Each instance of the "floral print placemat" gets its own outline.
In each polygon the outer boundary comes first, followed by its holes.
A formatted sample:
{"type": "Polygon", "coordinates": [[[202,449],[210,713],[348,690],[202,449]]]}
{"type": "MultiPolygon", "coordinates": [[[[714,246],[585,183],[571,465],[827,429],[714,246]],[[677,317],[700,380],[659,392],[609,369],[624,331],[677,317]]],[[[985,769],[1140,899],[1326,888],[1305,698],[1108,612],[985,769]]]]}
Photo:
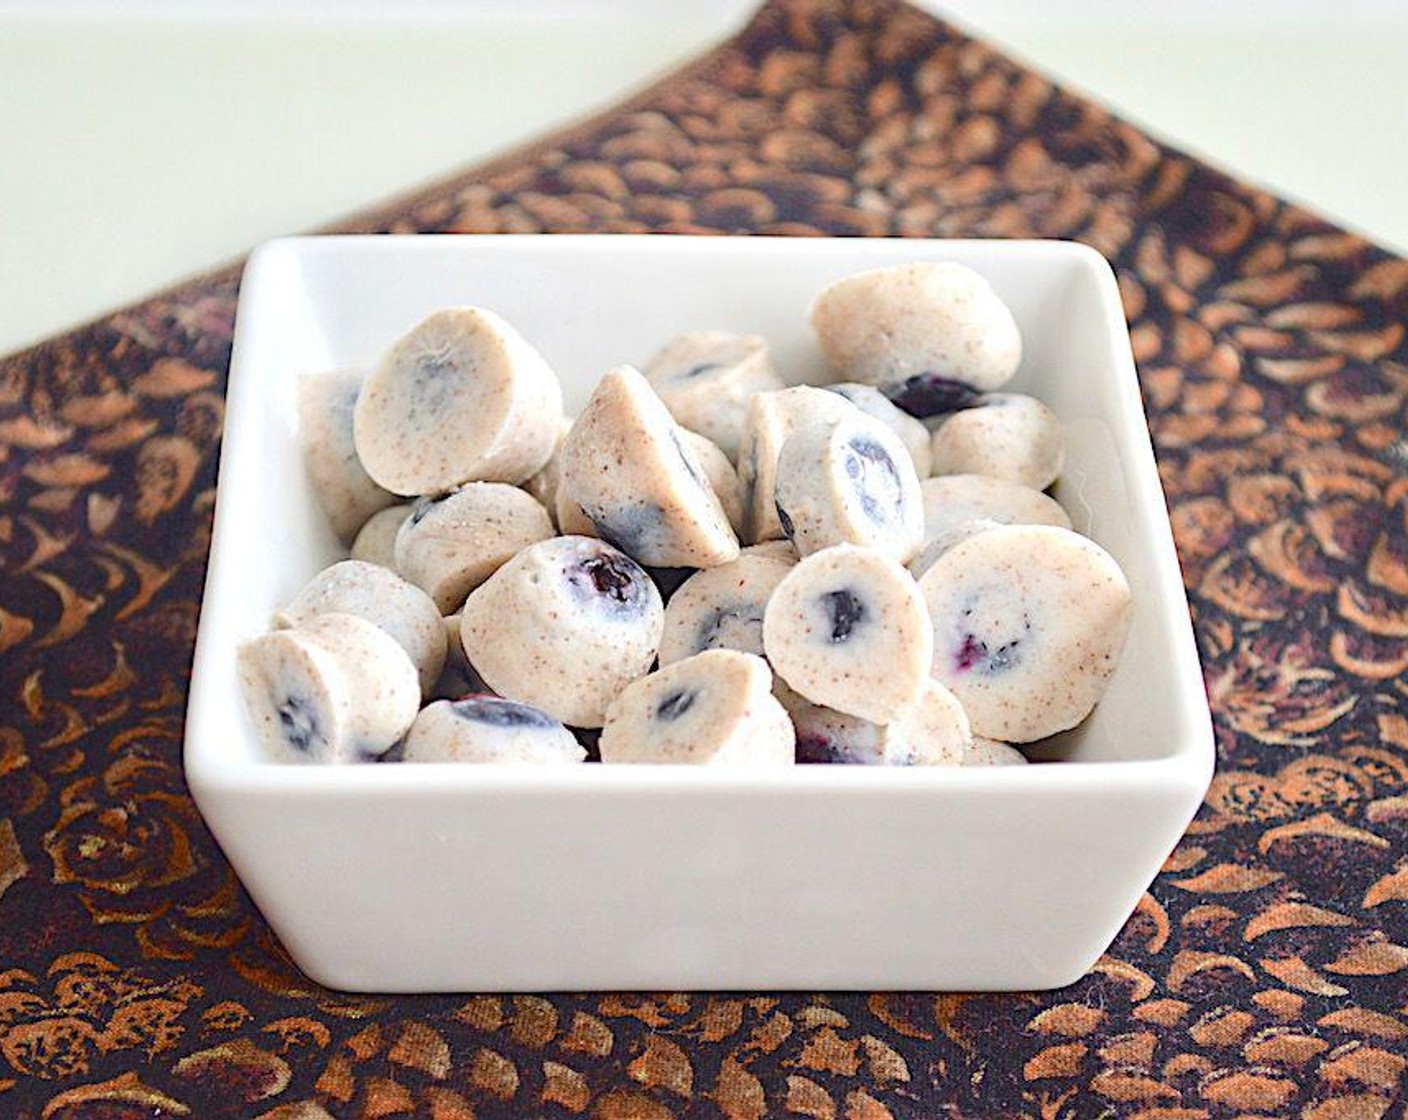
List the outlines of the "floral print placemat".
{"type": "Polygon", "coordinates": [[[237,272],[218,272],[0,362],[0,1112],[19,1120],[172,1116],[349,1117],[847,1118],[964,1117],[1373,1120],[1402,1117],[1408,1092],[1408,533],[1405,529],[1408,262],[1181,154],[927,15],[893,0],[774,0],[734,40],[613,111],[343,224],[344,230],[1079,238],[1116,263],[1218,732],[1219,771],[1200,814],[1108,952],[1076,986],[1044,994],[609,994],[368,998],[323,991],[296,972],[235,879],[187,797],[180,765],[182,717],[209,535],[237,272]]]}

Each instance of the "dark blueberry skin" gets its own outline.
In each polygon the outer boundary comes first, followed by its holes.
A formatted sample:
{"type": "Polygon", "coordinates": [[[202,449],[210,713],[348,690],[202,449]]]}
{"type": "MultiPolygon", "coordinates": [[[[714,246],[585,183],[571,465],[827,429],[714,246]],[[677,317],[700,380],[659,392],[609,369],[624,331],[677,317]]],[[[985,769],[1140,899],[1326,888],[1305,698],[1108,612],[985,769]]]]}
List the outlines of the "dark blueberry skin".
{"type": "Polygon", "coordinates": [[[921,419],[974,407],[979,403],[982,395],[980,391],[963,382],[930,374],[919,374],[901,383],[882,387],[882,392],[896,405],[911,415],[921,419]]]}
{"type": "Polygon", "coordinates": [[[675,591],[699,569],[683,567],[681,568],[646,568],[647,572],[659,591],[664,602],[668,603],[675,591]]]}
{"type": "Polygon", "coordinates": [[[634,614],[643,610],[648,598],[648,578],[644,570],[627,556],[613,550],[603,549],[569,566],[566,575],[569,583],[582,599],[598,603],[605,603],[621,614],[634,614]]]}
{"type": "Polygon", "coordinates": [[[824,594],[821,598],[831,622],[830,643],[841,644],[849,640],[857,626],[865,621],[866,611],[864,606],[854,593],[846,589],[841,589],[824,594]]]}
{"type": "Polygon", "coordinates": [[[289,746],[300,753],[311,753],[315,743],[321,746],[326,746],[324,735],[319,726],[311,704],[306,697],[290,694],[277,709],[282,734],[289,746]]]}
{"type": "Polygon", "coordinates": [[[568,728],[586,752],[586,762],[601,762],[599,744],[601,729],[597,728],[588,729],[578,728],[568,728]]]}
{"type": "Polygon", "coordinates": [[[776,502],[775,507],[781,527],[785,535],[788,540],[795,540],[795,527],[791,518],[780,502],[776,502]]]}
{"type": "Polygon", "coordinates": [[[491,727],[550,729],[558,726],[557,722],[545,713],[533,707],[495,696],[469,696],[451,703],[451,708],[456,716],[467,721],[481,723],[491,727]]]}
{"type": "Polygon", "coordinates": [[[678,690],[665,697],[657,706],[654,713],[656,719],[667,722],[673,722],[688,712],[693,705],[697,695],[694,690],[678,690]]]}
{"type": "Polygon", "coordinates": [[[678,375],[680,380],[688,380],[693,379],[710,372],[722,368],[721,363],[714,361],[706,361],[689,368],[678,375]]]}

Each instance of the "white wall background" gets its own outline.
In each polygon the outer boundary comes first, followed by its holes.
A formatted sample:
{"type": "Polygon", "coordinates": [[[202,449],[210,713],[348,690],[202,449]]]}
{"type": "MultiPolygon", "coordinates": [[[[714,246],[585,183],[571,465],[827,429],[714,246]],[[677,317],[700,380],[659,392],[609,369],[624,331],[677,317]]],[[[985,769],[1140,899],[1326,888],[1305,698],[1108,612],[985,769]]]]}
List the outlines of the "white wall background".
{"type": "MultiPolygon", "coordinates": [[[[756,5],[750,0],[90,0],[0,0],[0,352],[7,351],[238,254],[263,239],[317,225],[609,103],[725,35],[756,5]]],[[[1408,0],[948,0],[932,7],[1167,137],[1393,245],[1408,247],[1408,0]]]]}

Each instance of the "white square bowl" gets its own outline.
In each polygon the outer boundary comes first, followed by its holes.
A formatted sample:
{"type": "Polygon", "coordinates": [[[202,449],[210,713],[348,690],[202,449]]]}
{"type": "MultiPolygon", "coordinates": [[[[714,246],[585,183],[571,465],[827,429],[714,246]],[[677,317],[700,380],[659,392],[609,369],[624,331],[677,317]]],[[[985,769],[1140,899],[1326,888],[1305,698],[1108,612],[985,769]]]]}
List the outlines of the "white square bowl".
{"type": "Polygon", "coordinates": [[[1201,802],[1214,762],[1208,708],[1114,276],[1098,253],[1070,242],[425,236],[287,239],[265,245],[249,260],[240,297],[213,540],[188,710],[184,765],[195,801],[252,896],[303,971],[328,987],[366,991],[653,989],[1044,989],[1077,980],[1112,940],[1201,802]],[[295,386],[302,371],[366,363],[425,314],[448,304],[483,304],[512,321],[560,373],[569,410],[579,408],[602,371],[622,361],[641,362],[673,334],[700,326],[765,334],[789,380],[804,380],[824,368],[804,315],[810,298],[829,282],[862,269],[922,259],[961,261],[985,275],[1016,314],[1026,352],[1013,388],[1041,396],[1065,423],[1069,464],[1056,492],[1077,524],[1119,560],[1135,593],[1133,631],[1107,695],[1091,718],[1047,747],[1048,765],[970,769],[801,766],[787,772],[745,773],[683,767],[376,765],[307,768],[263,761],[235,685],[233,651],[340,550],[305,481],[295,433],[295,386]]]}

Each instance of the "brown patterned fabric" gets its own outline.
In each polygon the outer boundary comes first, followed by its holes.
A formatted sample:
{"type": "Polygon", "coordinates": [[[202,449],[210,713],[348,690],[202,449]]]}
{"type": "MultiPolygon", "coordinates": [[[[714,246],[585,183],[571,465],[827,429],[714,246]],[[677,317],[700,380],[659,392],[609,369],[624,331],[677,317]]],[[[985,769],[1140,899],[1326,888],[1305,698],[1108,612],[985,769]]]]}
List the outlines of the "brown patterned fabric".
{"type": "Polygon", "coordinates": [[[1408,1093],[1408,536],[1405,532],[1408,263],[1178,153],[920,12],[887,0],[779,0],[733,41],[619,109],[350,223],[355,230],[1036,237],[1078,237],[1116,261],[1192,606],[1218,733],[1220,770],[1200,815],[1109,951],[1080,984],[1043,995],[813,994],[356,997],[321,990],[296,973],[237,883],[185,794],[180,762],[183,707],[207,548],[237,274],[209,276],[0,363],[0,1116],[21,1118],[312,1117],[840,1117],[1227,1118],[1258,1115],[1350,1120],[1403,1117],[1408,1093]]]}

